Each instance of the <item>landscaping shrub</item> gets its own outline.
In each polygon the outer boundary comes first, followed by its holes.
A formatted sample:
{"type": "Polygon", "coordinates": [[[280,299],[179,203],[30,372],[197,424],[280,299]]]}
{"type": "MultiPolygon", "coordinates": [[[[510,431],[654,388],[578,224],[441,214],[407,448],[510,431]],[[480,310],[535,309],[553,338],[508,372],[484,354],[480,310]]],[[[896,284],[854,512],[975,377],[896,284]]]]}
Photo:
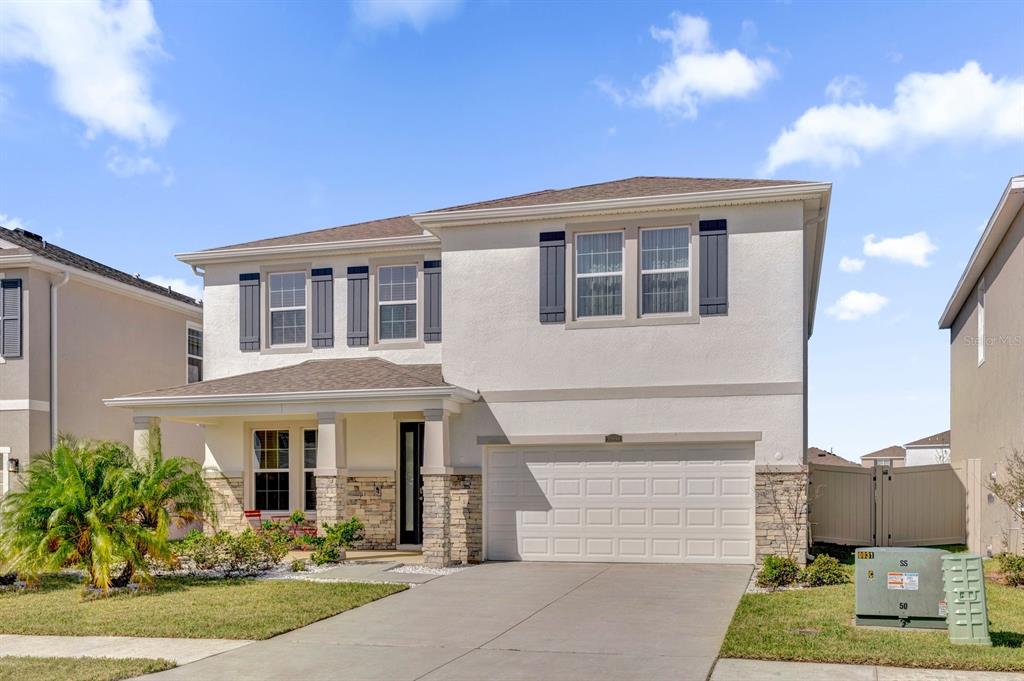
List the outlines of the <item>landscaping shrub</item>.
{"type": "Polygon", "coordinates": [[[1011,586],[1024,586],[1024,555],[1004,552],[995,556],[1006,583],[1011,586]]]}
{"type": "Polygon", "coordinates": [[[191,531],[178,545],[179,557],[187,560],[195,570],[210,570],[219,569],[229,574],[250,574],[271,569],[280,563],[288,551],[288,543],[272,533],[248,529],[240,534],[235,535],[222,531],[212,535],[206,535],[196,530],[191,531]]]}
{"type": "Polygon", "coordinates": [[[344,557],[344,549],[353,547],[354,543],[362,539],[364,526],[358,518],[354,516],[347,521],[335,524],[323,523],[324,535],[317,538],[315,551],[311,554],[311,560],[317,565],[340,562],[344,557]]]}
{"type": "Polygon", "coordinates": [[[179,558],[187,558],[197,570],[209,570],[217,568],[220,563],[220,541],[214,536],[209,536],[194,528],[178,543],[177,548],[179,558]]]}
{"type": "Polygon", "coordinates": [[[758,575],[756,582],[759,587],[771,589],[776,589],[791,585],[796,582],[800,574],[800,569],[792,558],[772,555],[768,555],[764,559],[761,570],[758,575]]]}
{"type": "Polygon", "coordinates": [[[307,570],[307,562],[303,559],[296,559],[291,562],[290,568],[292,572],[303,572],[307,570]]]}
{"type": "Polygon", "coordinates": [[[800,572],[799,580],[803,585],[814,587],[844,584],[850,580],[838,559],[826,554],[820,554],[800,572]]]}

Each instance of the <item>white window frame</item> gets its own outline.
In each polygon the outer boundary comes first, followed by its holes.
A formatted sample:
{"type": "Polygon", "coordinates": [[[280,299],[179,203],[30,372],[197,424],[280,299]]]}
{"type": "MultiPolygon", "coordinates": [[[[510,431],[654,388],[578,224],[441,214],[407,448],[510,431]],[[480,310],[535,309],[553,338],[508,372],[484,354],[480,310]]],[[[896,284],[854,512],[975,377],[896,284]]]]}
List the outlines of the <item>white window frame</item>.
{"type": "Polygon", "coordinates": [[[661,227],[647,227],[639,229],[639,237],[637,243],[637,270],[638,316],[642,318],[675,317],[684,317],[693,315],[691,289],[694,280],[691,275],[693,255],[692,250],[692,231],[690,225],[677,225],[661,227]],[[643,312],[643,276],[647,274],[682,273],[687,273],[686,305],[688,309],[684,312],[647,313],[643,312]],[[687,254],[687,266],[679,268],[668,268],[647,270],[643,269],[643,233],[648,232],[666,231],[675,229],[682,229],[686,231],[687,254]]]}
{"type": "Polygon", "coordinates": [[[307,346],[310,340],[310,332],[308,314],[309,294],[309,276],[306,270],[286,270],[267,273],[267,347],[278,348],[303,347],[307,346]],[[274,307],[272,301],[273,290],[272,283],[274,277],[299,273],[303,278],[304,304],[300,306],[288,306],[274,307]],[[273,312],[296,311],[300,309],[303,313],[303,332],[304,340],[300,343],[273,343],[273,312]]]}
{"type": "Polygon", "coordinates": [[[404,343],[415,342],[420,338],[422,332],[420,318],[419,293],[420,289],[419,275],[420,268],[416,263],[395,263],[379,265],[376,269],[374,284],[376,289],[374,295],[377,305],[374,334],[378,344],[404,343]],[[407,337],[383,339],[381,333],[381,324],[382,316],[380,312],[383,307],[393,305],[410,305],[414,305],[415,335],[407,337]],[[382,301],[380,294],[380,272],[387,269],[404,269],[412,268],[415,274],[414,283],[415,290],[412,299],[382,301]]]}
{"type": "Polygon", "coordinates": [[[977,360],[979,368],[984,364],[986,357],[986,283],[984,278],[981,278],[978,285],[977,294],[977,305],[978,309],[977,318],[977,360]]]}
{"type": "Polygon", "coordinates": [[[600,231],[586,231],[574,233],[572,272],[574,277],[573,296],[573,310],[575,319],[584,320],[624,319],[626,312],[625,297],[626,289],[625,285],[626,279],[626,235],[624,230],[602,230],[600,231]],[[622,243],[621,248],[620,268],[619,272],[585,273],[580,273],[578,265],[580,256],[579,245],[580,237],[595,236],[603,234],[620,234],[622,243]],[[580,315],[579,286],[579,279],[618,276],[621,282],[620,287],[620,313],[608,315],[580,315]]]}
{"type": "Polygon", "coordinates": [[[199,380],[195,382],[203,382],[204,362],[203,354],[205,351],[205,337],[202,325],[191,322],[186,322],[186,382],[189,383],[189,365],[188,360],[194,359],[199,361],[199,380]],[[191,331],[197,331],[200,335],[200,350],[201,354],[195,355],[190,352],[189,344],[191,331]]]}
{"type": "Polygon", "coordinates": [[[315,493],[315,457],[313,467],[307,467],[305,462],[306,446],[306,433],[313,432],[316,436],[317,447],[319,446],[318,433],[318,428],[302,428],[302,447],[303,465],[302,488],[302,510],[306,513],[316,513],[316,508],[315,503],[312,509],[306,508],[306,496],[308,492],[306,485],[306,474],[311,472],[314,473],[314,495],[315,493]]]}
{"type": "Polygon", "coordinates": [[[251,432],[251,450],[253,474],[252,479],[252,494],[253,508],[256,508],[256,478],[259,473],[288,473],[288,508],[282,509],[258,509],[261,513],[270,514],[290,513],[292,504],[292,481],[290,469],[294,461],[291,433],[290,428],[282,428],[269,427],[265,428],[254,428],[251,432]],[[273,432],[278,433],[283,432],[288,433],[288,468],[261,468],[258,456],[256,454],[256,435],[260,432],[273,432]]]}

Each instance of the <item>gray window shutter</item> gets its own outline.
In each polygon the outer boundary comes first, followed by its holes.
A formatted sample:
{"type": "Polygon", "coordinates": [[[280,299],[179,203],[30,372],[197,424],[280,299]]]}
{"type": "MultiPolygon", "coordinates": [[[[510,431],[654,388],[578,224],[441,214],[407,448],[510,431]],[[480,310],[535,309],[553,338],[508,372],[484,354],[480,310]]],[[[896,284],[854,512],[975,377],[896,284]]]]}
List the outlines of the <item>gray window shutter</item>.
{"type": "Polygon", "coordinates": [[[258,351],[260,347],[260,273],[244,273],[239,275],[239,308],[240,330],[240,348],[242,352],[258,351]]]}
{"type": "Polygon", "coordinates": [[[565,321],[565,232],[541,232],[540,237],[540,260],[539,277],[540,303],[539,310],[541,323],[556,323],[565,321]]]}
{"type": "Polygon", "coordinates": [[[441,323],[441,261],[424,261],[424,342],[437,342],[442,340],[441,323]]]}
{"type": "Polygon", "coordinates": [[[699,313],[704,316],[728,314],[728,245],[727,222],[724,218],[715,220],[700,220],[699,225],[699,250],[700,290],[699,313]]]}
{"type": "Polygon", "coordinates": [[[7,358],[20,358],[22,354],[22,279],[0,279],[0,356],[7,358]]]}
{"type": "Polygon", "coordinates": [[[347,268],[347,342],[350,347],[368,346],[369,332],[369,289],[368,266],[356,266],[347,268]]]}
{"type": "Polygon", "coordinates": [[[333,347],[334,343],[333,302],[333,288],[334,284],[332,268],[314,268],[311,273],[312,295],[312,347],[317,348],[333,347]]]}

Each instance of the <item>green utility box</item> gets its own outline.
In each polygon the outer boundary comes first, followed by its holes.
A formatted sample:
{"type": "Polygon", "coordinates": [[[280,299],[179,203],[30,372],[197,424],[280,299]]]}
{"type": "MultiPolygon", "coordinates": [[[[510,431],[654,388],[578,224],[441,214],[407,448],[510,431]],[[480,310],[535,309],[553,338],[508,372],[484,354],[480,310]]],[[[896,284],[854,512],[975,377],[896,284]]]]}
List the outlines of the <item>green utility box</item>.
{"type": "Polygon", "coordinates": [[[892,547],[871,547],[856,549],[855,576],[855,624],[863,626],[882,626],[945,629],[947,611],[942,559],[948,552],[939,549],[892,547]]]}
{"type": "Polygon", "coordinates": [[[942,556],[942,566],[944,586],[948,605],[948,628],[950,642],[956,644],[981,645],[992,646],[989,634],[982,557],[976,554],[961,553],[942,556]]]}

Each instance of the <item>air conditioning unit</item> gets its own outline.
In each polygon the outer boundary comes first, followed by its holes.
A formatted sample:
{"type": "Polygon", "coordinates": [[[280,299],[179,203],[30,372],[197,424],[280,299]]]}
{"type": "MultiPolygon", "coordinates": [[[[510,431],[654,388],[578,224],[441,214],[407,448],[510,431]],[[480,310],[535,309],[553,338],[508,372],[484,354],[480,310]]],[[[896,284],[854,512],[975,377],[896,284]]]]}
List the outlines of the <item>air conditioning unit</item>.
{"type": "Polygon", "coordinates": [[[855,555],[855,624],[865,626],[882,626],[945,629],[947,611],[941,557],[949,552],[940,549],[888,547],[857,548],[855,555]]]}

